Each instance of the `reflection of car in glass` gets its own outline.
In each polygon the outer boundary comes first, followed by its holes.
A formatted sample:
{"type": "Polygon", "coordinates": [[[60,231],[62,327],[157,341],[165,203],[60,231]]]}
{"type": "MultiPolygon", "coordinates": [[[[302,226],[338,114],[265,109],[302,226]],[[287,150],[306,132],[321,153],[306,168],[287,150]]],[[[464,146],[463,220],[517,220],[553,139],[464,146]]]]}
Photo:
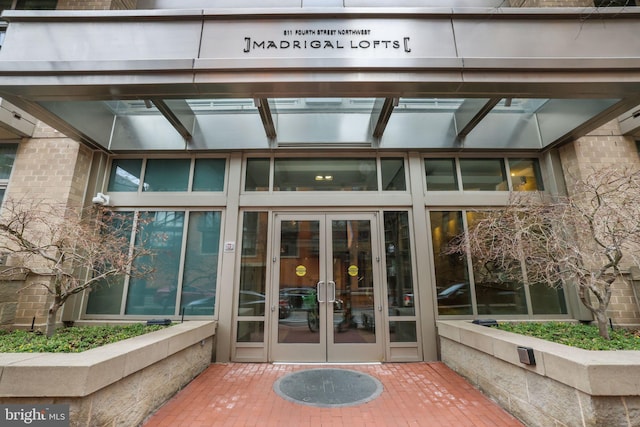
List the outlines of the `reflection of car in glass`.
{"type": "MultiPolygon", "coordinates": [[[[188,306],[191,302],[198,301],[209,298],[215,298],[215,291],[197,286],[184,286],[181,292],[181,305],[184,307],[188,306]]],[[[166,306],[175,304],[177,291],[177,287],[167,287],[169,286],[157,289],[154,298],[154,302],[161,305],[166,306]]]]}
{"type": "MultiPolygon", "coordinates": [[[[257,292],[241,290],[240,293],[239,313],[246,315],[263,315],[265,312],[265,295],[257,292]]],[[[185,315],[212,315],[215,302],[215,294],[214,296],[193,301],[185,305],[185,315]]],[[[281,299],[279,302],[279,316],[281,319],[290,316],[291,310],[288,301],[281,299]]]]}
{"type": "Polygon", "coordinates": [[[466,283],[458,283],[450,286],[446,288],[437,294],[438,305],[442,306],[455,305],[465,304],[469,304],[469,285],[466,283]]]}
{"type": "Polygon", "coordinates": [[[476,296],[478,305],[497,307],[515,307],[518,303],[517,299],[519,292],[512,288],[510,283],[504,283],[481,282],[483,283],[476,283],[476,296]]]}
{"type": "MultiPolygon", "coordinates": [[[[240,313],[243,314],[243,308],[245,315],[259,315],[264,314],[265,296],[259,293],[250,291],[240,291],[240,313]]],[[[185,305],[185,315],[201,314],[202,315],[212,315],[215,302],[215,296],[207,298],[205,298],[193,301],[185,305]]]]}
{"type": "Polygon", "coordinates": [[[185,305],[184,306],[184,315],[213,315],[214,308],[215,302],[215,295],[213,296],[192,301],[185,305]]]}
{"type": "Polygon", "coordinates": [[[265,314],[265,305],[266,299],[264,294],[258,292],[245,290],[241,290],[239,294],[239,314],[246,316],[259,316],[265,314]]]}
{"type": "Polygon", "coordinates": [[[279,319],[283,319],[289,317],[291,313],[291,306],[288,299],[286,298],[280,297],[279,302],[279,319]]]}

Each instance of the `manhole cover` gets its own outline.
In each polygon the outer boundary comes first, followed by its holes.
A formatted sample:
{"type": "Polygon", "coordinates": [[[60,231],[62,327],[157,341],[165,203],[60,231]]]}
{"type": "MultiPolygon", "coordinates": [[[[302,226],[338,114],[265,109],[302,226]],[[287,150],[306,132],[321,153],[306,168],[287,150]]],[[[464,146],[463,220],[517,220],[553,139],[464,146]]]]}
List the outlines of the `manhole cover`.
{"type": "Polygon", "coordinates": [[[280,396],[289,401],[306,405],[322,407],[339,407],[357,405],[373,400],[381,394],[383,390],[382,384],[372,376],[361,372],[342,369],[309,369],[288,374],[277,380],[274,385],[274,391],[280,396]]]}

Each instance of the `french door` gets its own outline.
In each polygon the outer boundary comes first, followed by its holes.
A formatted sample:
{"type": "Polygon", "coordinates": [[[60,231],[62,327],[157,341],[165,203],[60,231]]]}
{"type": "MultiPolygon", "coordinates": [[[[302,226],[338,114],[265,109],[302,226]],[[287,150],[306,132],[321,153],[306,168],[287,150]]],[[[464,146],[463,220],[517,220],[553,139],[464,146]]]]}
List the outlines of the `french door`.
{"type": "Polygon", "coordinates": [[[271,331],[270,360],[276,361],[321,362],[349,362],[382,361],[384,353],[381,293],[380,264],[377,218],[376,213],[342,213],[312,214],[275,214],[274,265],[271,316],[271,331]]]}

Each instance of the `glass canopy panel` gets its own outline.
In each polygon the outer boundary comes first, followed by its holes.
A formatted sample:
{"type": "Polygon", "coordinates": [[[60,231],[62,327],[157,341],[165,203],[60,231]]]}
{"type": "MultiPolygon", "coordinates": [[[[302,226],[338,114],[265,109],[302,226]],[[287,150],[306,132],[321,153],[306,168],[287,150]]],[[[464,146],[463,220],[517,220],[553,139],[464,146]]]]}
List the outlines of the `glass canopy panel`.
{"type": "Polygon", "coordinates": [[[394,108],[394,112],[420,112],[424,113],[433,112],[433,113],[440,112],[448,112],[452,113],[458,110],[464,101],[464,98],[399,98],[398,105],[394,108]]]}
{"type": "Polygon", "coordinates": [[[541,149],[572,133],[576,129],[621,100],[618,99],[529,99],[507,98],[501,100],[477,125],[465,139],[462,148],[475,149],[541,149]]]}
{"type": "Polygon", "coordinates": [[[155,106],[150,100],[113,100],[111,101],[103,101],[104,105],[109,109],[114,116],[137,115],[156,115],[160,114],[159,110],[155,106]]]}
{"type": "Polygon", "coordinates": [[[209,99],[163,100],[155,101],[166,104],[175,118],[192,136],[191,141],[187,142],[170,121],[156,106],[153,100],[73,101],[41,101],[41,105],[77,130],[80,134],[108,149],[118,152],[146,150],[222,149],[231,148],[268,148],[268,143],[260,117],[252,99],[209,99]],[[182,105],[179,111],[175,105],[182,105]]]}
{"type": "Polygon", "coordinates": [[[321,113],[362,113],[371,114],[375,102],[375,98],[273,98],[268,100],[273,114],[304,113],[308,114],[321,113]]]}
{"type": "Polygon", "coordinates": [[[456,147],[456,132],[454,115],[463,103],[465,99],[457,98],[400,98],[390,117],[379,145],[384,148],[440,148],[447,149],[456,147]]]}
{"type": "Polygon", "coordinates": [[[248,98],[223,98],[218,99],[185,99],[186,103],[195,116],[195,122],[191,140],[186,149],[203,150],[228,149],[251,149],[255,148],[262,149],[269,147],[269,140],[265,132],[264,124],[261,120],[258,108],[254,99],[248,98]]]}
{"type": "Polygon", "coordinates": [[[186,99],[186,102],[195,114],[213,114],[244,113],[257,114],[258,110],[253,99],[249,98],[231,98],[227,99],[186,99]]]}
{"type": "Polygon", "coordinates": [[[357,144],[371,144],[371,124],[375,98],[279,98],[268,100],[276,130],[278,143],[283,145],[292,144],[321,144],[334,143],[357,144]]]}
{"type": "Polygon", "coordinates": [[[500,101],[473,129],[464,139],[463,148],[494,149],[539,149],[543,146],[540,136],[539,125],[536,113],[548,103],[550,99],[525,99],[507,98],[500,101]]]}
{"type": "Polygon", "coordinates": [[[490,112],[486,112],[496,99],[465,98],[399,98],[378,141],[372,136],[381,114],[379,107],[382,98],[328,98],[272,98],[260,108],[256,106],[261,101],[248,98],[204,99],[153,99],[94,101],[40,101],[42,106],[77,130],[81,136],[115,152],[158,150],[264,149],[276,146],[288,147],[331,146],[357,146],[406,149],[474,149],[537,150],[573,134],[587,122],[617,103],[620,99],[536,99],[504,98],[490,112]],[[275,130],[275,138],[267,137],[270,124],[275,130]]]}

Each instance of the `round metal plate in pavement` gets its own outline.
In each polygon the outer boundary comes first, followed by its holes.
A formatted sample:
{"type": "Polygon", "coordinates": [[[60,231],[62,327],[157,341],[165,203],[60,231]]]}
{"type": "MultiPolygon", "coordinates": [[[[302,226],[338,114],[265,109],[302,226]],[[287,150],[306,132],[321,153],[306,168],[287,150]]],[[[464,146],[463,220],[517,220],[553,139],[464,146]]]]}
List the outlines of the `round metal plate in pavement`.
{"type": "Polygon", "coordinates": [[[341,407],[362,404],[377,398],[383,392],[383,387],[379,380],[367,374],[361,372],[343,369],[323,369],[304,370],[288,374],[277,380],[274,384],[274,391],[283,398],[292,402],[311,406],[324,407],[341,407]]]}

